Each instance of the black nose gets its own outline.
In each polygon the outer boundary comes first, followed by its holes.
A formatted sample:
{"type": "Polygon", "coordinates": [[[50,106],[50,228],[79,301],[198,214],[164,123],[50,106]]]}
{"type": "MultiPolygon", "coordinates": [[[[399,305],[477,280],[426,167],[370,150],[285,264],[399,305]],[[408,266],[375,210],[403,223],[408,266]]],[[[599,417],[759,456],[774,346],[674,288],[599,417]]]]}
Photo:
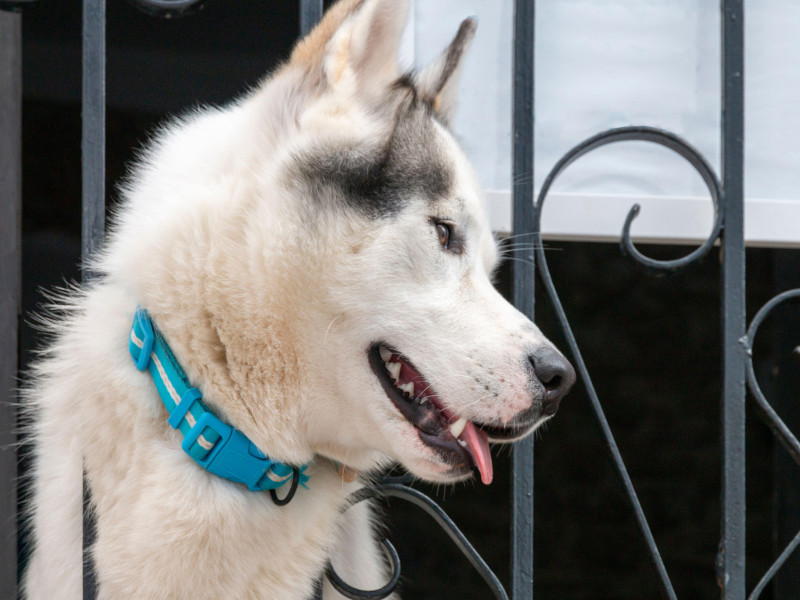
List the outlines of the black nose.
{"type": "Polygon", "coordinates": [[[555,414],[563,397],[567,394],[575,382],[576,376],[572,366],[557,350],[547,347],[542,347],[529,357],[536,376],[544,387],[545,392],[542,403],[542,410],[545,415],[551,416],[555,414]]]}

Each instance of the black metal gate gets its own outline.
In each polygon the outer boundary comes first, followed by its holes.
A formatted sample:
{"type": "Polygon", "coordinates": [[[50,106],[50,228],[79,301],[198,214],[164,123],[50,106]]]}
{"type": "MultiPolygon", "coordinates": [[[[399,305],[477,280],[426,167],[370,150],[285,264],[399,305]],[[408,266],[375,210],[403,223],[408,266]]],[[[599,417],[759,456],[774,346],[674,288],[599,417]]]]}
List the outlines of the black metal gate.
{"type": "MultiPolygon", "coordinates": [[[[756,599],[800,543],[800,531],[795,534],[748,597],[745,585],[745,407],[746,385],[777,439],[783,444],[794,462],[800,465],[800,443],[763,395],[756,380],[752,354],[753,342],[763,320],[779,304],[800,298],[800,288],[782,293],[762,307],[746,330],[745,295],[744,192],[744,0],[722,0],[722,170],[718,176],[701,154],[675,134],[653,128],[632,126],[605,131],[582,142],[558,161],[535,198],[533,179],[534,16],[535,0],[515,1],[514,36],[513,183],[514,232],[532,235],[533,245],[515,249],[514,258],[534,264],[570,346],[570,354],[585,385],[613,463],[621,479],[665,597],[676,598],[673,587],[553,283],[541,242],[541,212],[551,186],[561,173],[583,155],[608,144],[637,140],[660,145],[682,156],[703,178],[714,204],[715,218],[711,235],[701,246],[682,258],[668,261],[653,260],[639,252],[631,240],[630,227],[640,208],[634,205],[622,227],[621,248],[637,264],[656,274],[679,271],[701,259],[718,244],[721,252],[723,357],[722,380],[722,517],[716,579],[725,600],[756,599]]],[[[0,400],[0,540],[0,598],[14,598],[17,582],[17,502],[16,409],[12,401],[18,366],[16,338],[20,313],[21,43],[22,2],[0,2],[0,341],[0,400]]],[[[85,257],[101,245],[104,225],[105,85],[105,0],[84,0],[83,49],[83,251],[85,257]]],[[[513,455],[512,576],[511,598],[521,600],[533,598],[533,480],[533,438],[516,445],[513,455]]],[[[433,501],[393,479],[366,494],[399,496],[419,504],[434,516],[482,573],[498,598],[508,597],[497,579],[433,501]]],[[[515,269],[514,301],[521,311],[534,317],[534,269],[515,269]]],[[[171,16],[198,8],[202,0],[133,0],[140,8],[160,16],[171,16]]],[[[300,0],[301,31],[306,32],[322,15],[322,0],[300,0]]],[[[796,586],[784,589],[780,600],[800,595],[800,575],[796,586]]],[[[84,597],[94,597],[89,571],[84,597]]]]}

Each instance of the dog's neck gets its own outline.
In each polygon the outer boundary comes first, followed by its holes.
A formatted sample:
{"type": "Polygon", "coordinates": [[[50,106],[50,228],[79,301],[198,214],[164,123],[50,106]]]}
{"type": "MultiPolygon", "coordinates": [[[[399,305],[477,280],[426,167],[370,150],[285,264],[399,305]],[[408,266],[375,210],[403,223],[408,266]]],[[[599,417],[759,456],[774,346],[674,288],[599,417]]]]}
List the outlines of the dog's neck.
{"type": "Polygon", "coordinates": [[[200,389],[209,405],[222,419],[243,431],[263,452],[283,462],[302,464],[311,460],[314,451],[302,443],[308,438],[303,430],[302,407],[303,390],[302,371],[293,321],[297,305],[280,306],[280,299],[265,293],[256,305],[237,304],[237,285],[253,284],[253,277],[241,272],[240,266],[219,263],[220,259],[209,252],[205,268],[198,272],[176,267],[171,276],[179,281],[170,282],[186,293],[163,295],[156,299],[142,299],[142,303],[152,314],[192,383],[200,389]]]}
{"type": "Polygon", "coordinates": [[[276,333],[283,328],[284,324],[276,322],[261,328],[262,337],[229,334],[237,329],[222,316],[202,310],[192,317],[184,313],[172,318],[163,314],[159,316],[159,325],[171,341],[171,345],[191,380],[201,389],[206,400],[223,419],[241,429],[263,452],[282,461],[293,463],[304,463],[312,459],[313,451],[298,444],[306,437],[300,429],[302,425],[299,402],[295,400],[302,397],[302,387],[297,370],[298,366],[290,342],[276,333]]]}
{"type": "Polygon", "coordinates": [[[270,491],[276,504],[283,505],[290,501],[299,485],[307,480],[306,466],[288,465],[278,462],[258,451],[256,446],[239,430],[222,421],[206,406],[198,389],[192,385],[164,338],[146,311],[140,307],[134,317],[129,338],[129,351],[138,370],[150,373],[160,398],[169,415],[167,422],[184,436],[181,446],[185,452],[203,468],[220,477],[246,485],[253,491],[270,491]],[[280,501],[273,490],[286,485],[291,485],[287,496],[280,501]]]}

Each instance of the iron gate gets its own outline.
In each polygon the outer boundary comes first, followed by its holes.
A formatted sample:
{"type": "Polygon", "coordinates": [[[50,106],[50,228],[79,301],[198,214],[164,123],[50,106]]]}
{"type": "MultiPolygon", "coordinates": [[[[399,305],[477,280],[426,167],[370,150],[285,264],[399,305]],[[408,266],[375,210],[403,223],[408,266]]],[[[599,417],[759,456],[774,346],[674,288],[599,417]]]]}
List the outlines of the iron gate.
{"type": "MultiPolygon", "coordinates": [[[[513,162],[514,232],[532,235],[533,245],[515,248],[513,258],[537,264],[539,275],[570,345],[570,354],[583,381],[615,467],[621,479],[665,597],[677,598],[553,283],[541,242],[541,213],[551,186],[561,173],[582,156],[605,145],[627,141],[641,141],[662,146],[684,158],[704,180],[714,206],[714,225],[707,241],[683,258],[666,261],[654,260],[640,253],[631,241],[630,228],[640,209],[634,205],[622,228],[621,248],[634,262],[655,273],[676,272],[696,262],[717,244],[721,247],[723,358],[722,431],[722,513],[717,578],[724,600],[755,599],[800,543],[798,531],[748,597],[745,587],[745,399],[747,385],[777,439],[785,446],[794,461],[800,465],[800,443],[768,402],[756,381],[752,354],[753,342],[763,320],[779,304],[800,298],[800,289],[784,291],[759,310],[747,331],[745,320],[744,168],[744,0],[722,0],[722,172],[717,176],[704,157],[678,136],[659,129],[632,126],[605,131],[586,140],[562,157],[547,177],[535,201],[533,180],[534,0],[516,0],[514,21],[513,162]]],[[[16,342],[20,308],[20,232],[21,24],[24,1],[0,2],[0,241],[0,385],[5,399],[11,400],[18,366],[16,342]]],[[[105,84],[105,0],[84,0],[83,47],[83,255],[87,256],[100,246],[104,230],[105,84]]],[[[533,598],[533,438],[517,443],[513,454],[512,533],[512,599],[524,600],[533,598]]],[[[17,505],[16,407],[6,400],[0,408],[0,525],[4,542],[0,547],[0,597],[11,598],[16,595],[17,567],[16,537],[17,505]]],[[[508,597],[499,582],[434,501],[395,479],[367,491],[364,496],[399,496],[415,502],[432,514],[482,573],[498,599],[508,597]]],[[[534,318],[534,269],[515,269],[514,302],[529,317],[534,318]]],[[[173,16],[199,9],[203,0],[132,0],[142,9],[159,16],[173,16]]],[[[300,0],[301,32],[306,32],[322,15],[322,0],[300,0]]],[[[90,570],[86,570],[85,598],[94,597],[90,570]]]]}

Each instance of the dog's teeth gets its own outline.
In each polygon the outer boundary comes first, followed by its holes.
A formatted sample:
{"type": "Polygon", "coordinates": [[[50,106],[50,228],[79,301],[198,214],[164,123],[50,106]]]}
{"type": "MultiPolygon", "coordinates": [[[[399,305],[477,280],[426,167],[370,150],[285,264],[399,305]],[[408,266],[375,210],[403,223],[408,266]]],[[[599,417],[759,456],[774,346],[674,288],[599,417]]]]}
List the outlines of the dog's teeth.
{"type": "Polygon", "coordinates": [[[467,446],[467,442],[463,440],[458,439],[457,441],[461,446],[466,448],[467,446]]]}
{"type": "Polygon", "coordinates": [[[413,397],[414,395],[414,384],[415,383],[411,382],[406,383],[406,384],[398,386],[400,390],[401,390],[413,397]]]}
{"type": "Polygon", "coordinates": [[[450,433],[456,438],[460,436],[464,429],[467,423],[467,418],[461,417],[455,422],[449,426],[450,433]]]}
{"type": "Polygon", "coordinates": [[[401,364],[398,362],[389,362],[385,364],[390,375],[395,382],[399,379],[400,372],[401,368],[401,364]]]}
{"type": "Polygon", "coordinates": [[[381,358],[385,363],[389,363],[391,361],[392,353],[389,349],[383,346],[380,346],[380,354],[381,358]]]}

